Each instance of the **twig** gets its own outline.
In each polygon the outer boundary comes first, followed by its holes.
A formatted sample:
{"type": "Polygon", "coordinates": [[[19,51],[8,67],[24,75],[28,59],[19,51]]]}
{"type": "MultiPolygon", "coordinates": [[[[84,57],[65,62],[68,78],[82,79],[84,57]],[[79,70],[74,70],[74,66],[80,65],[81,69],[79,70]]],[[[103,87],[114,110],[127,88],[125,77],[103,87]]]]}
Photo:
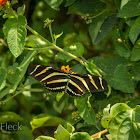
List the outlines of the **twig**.
{"type": "Polygon", "coordinates": [[[108,132],[108,130],[106,129],[102,131],[101,131],[90,136],[90,137],[95,138],[100,138],[101,136],[102,135],[108,132]]]}
{"type": "Polygon", "coordinates": [[[4,41],[4,40],[0,38],[0,42],[5,46],[7,47],[8,46],[4,41]]]}

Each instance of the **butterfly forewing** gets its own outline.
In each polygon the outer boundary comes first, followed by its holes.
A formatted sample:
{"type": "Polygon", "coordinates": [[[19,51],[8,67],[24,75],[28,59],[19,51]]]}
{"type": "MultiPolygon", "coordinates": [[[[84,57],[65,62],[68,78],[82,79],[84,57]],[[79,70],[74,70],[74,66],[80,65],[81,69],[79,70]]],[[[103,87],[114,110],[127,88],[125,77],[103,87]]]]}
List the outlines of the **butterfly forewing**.
{"type": "Polygon", "coordinates": [[[35,66],[31,66],[29,69],[29,72],[32,77],[37,80],[43,83],[44,87],[50,91],[55,92],[60,92],[65,91],[65,88],[67,84],[67,79],[68,81],[67,75],[66,73],[59,70],[55,69],[54,68],[42,65],[33,65],[35,66]]]}

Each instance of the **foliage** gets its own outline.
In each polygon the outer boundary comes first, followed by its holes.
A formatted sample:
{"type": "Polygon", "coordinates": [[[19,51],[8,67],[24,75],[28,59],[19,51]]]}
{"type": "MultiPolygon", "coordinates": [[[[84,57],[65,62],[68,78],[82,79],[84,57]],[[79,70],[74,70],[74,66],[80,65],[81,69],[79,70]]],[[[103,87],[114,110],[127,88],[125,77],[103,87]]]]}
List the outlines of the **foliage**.
{"type": "Polygon", "coordinates": [[[60,140],[94,140],[96,139],[101,140],[105,139],[114,140],[138,140],[140,136],[140,73],[140,4],[139,0],[66,0],[49,0],[39,1],[28,0],[22,1],[12,0],[10,1],[0,0],[0,78],[0,140],[60,140]],[[30,77],[28,73],[28,67],[34,64],[40,64],[60,68],[64,65],[69,65],[74,72],[102,76],[108,82],[108,88],[105,92],[91,93],[87,93],[83,98],[73,98],[63,93],[53,94],[44,89],[42,85],[30,77]]]}

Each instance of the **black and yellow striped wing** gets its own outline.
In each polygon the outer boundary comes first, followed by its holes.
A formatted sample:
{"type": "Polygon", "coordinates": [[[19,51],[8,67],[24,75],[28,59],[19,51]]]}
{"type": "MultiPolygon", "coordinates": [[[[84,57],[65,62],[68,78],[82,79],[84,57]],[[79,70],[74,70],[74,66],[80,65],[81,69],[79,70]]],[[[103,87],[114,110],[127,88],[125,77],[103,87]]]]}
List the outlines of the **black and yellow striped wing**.
{"type": "Polygon", "coordinates": [[[68,79],[67,77],[67,73],[64,72],[57,69],[52,68],[52,67],[41,65],[33,65],[35,66],[31,66],[29,69],[29,74],[35,79],[41,82],[42,84],[43,82],[44,87],[49,90],[49,91],[58,93],[61,92],[65,91],[65,88],[67,84],[68,79]]]}
{"type": "Polygon", "coordinates": [[[105,90],[107,86],[107,82],[103,79],[101,77],[88,75],[86,74],[76,74],[66,73],[57,69],[52,68],[52,67],[41,65],[34,65],[29,68],[29,72],[32,77],[37,80],[43,83],[44,87],[48,90],[52,92],[57,92],[55,93],[63,92],[67,93],[71,96],[78,97],[80,97],[85,95],[85,93],[90,92],[103,91],[105,90]]]}
{"type": "Polygon", "coordinates": [[[95,92],[104,91],[107,87],[107,83],[103,78],[96,76],[84,74],[72,74],[70,77],[70,78],[66,91],[69,95],[74,96],[78,97],[77,96],[81,97],[79,96],[84,96],[85,94],[86,93],[91,92],[95,92]]]}

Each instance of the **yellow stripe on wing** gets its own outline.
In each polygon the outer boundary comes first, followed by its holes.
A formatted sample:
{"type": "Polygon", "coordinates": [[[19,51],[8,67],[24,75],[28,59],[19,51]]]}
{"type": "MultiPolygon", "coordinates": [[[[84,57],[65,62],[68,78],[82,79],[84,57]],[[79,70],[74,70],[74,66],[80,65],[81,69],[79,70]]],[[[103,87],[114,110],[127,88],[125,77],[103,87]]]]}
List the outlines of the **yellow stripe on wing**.
{"type": "Polygon", "coordinates": [[[35,77],[36,77],[44,73],[48,70],[52,68],[53,67],[48,67],[42,70],[42,71],[35,75],[35,77]]]}
{"type": "Polygon", "coordinates": [[[101,89],[104,89],[102,81],[102,79],[103,78],[99,77],[101,87],[103,88],[101,89]]]}
{"type": "Polygon", "coordinates": [[[88,91],[90,91],[90,90],[86,82],[83,78],[82,78],[78,76],[72,75],[70,76],[74,77],[82,82],[88,91]]]}
{"type": "Polygon", "coordinates": [[[42,65],[37,65],[35,68],[30,74],[31,76],[38,68],[39,67],[42,65]]]}
{"type": "Polygon", "coordinates": [[[53,80],[46,83],[48,84],[57,83],[66,82],[69,80],[67,79],[59,79],[57,80],[53,80]]]}
{"type": "Polygon", "coordinates": [[[56,72],[54,72],[50,74],[43,78],[40,82],[42,82],[47,79],[53,76],[60,75],[61,75],[65,76],[63,75],[67,76],[67,74],[56,72]]]}
{"type": "Polygon", "coordinates": [[[92,76],[90,75],[88,75],[89,78],[91,83],[92,83],[97,90],[98,90],[98,88],[96,84],[95,85],[95,81],[94,81],[92,76]]]}

